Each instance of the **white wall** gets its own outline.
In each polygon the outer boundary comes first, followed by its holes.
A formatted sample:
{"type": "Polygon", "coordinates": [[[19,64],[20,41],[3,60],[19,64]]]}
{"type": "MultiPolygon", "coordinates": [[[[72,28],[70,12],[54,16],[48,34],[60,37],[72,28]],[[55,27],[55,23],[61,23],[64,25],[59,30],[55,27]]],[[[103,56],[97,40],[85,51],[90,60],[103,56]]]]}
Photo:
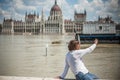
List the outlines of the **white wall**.
{"type": "Polygon", "coordinates": [[[115,24],[113,23],[92,23],[88,22],[90,23],[84,23],[83,26],[83,32],[81,33],[86,34],[116,34],[115,24]]]}

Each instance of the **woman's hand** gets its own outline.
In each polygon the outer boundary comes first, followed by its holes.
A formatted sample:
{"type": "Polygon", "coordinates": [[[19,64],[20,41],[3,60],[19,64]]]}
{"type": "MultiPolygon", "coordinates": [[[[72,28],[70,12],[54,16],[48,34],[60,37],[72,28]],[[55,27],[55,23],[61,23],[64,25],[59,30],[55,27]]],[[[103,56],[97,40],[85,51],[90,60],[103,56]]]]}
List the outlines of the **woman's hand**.
{"type": "Polygon", "coordinates": [[[98,43],[98,39],[95,39],[94,42],[97,46],[98,43]]]}
{"type": "Polygon", "coordinates": [[[61,80],[61,78],[62,77],[59,76],[55,77],[55,80],[61,80]]]}

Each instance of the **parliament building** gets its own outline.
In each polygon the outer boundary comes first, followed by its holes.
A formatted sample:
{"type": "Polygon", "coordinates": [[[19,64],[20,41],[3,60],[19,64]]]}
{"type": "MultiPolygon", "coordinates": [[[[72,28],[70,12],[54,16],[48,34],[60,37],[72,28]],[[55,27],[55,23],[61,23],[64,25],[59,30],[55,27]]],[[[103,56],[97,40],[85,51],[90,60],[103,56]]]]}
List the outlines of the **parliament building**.
{"type": "Polygon", "coordinates": [[[50,11],[50,14],[47,20],[45,20],[44,15],[44,13],[42,9],[41,15],[41,19],[40,20],[40,16],[34,12],[34,14],[28,14],[26,11],[25,15],[25,19],[24,23],[21,19],[21,21],[13,20],[12,18],[10,19],[5,19],[4,17],[3,26],[2,33],[8,33],[12,34],[10,33],[15,34],[13,33],[20,34],[28,33],[35,34],[53,34],[51,33],[57,34],[55,33],[60,34],[64,34],[65,32],[64,26],[64,22],[63,18],[62,11],[58,5],[56,0],[55,1],[55,2],[53,6],[50,11]]]}
{"type": "Polygon", "coordinates": [[[102,33],[107,33],[107,34],[111,32],[115,34],[116,32],[115,28],[115,24],[112,20],[111,17],[105,18],[101,19],[103,18],[98,18],[98,21],[91,22],[86,21],[87,13],[85,9],[83,13],[79,13],[76,11],[74,11],[74,20],[68,19],[64,19],[63,16],[61,8],[58,6],[57,1],[58,0],[55,0],[55,2],[50,11],[50,14],[47,19],[45,19],[44,10],[41,11],[41,15],[37,14],[35,12],[31,14],[32,13],[27,13],[26,11],[25,16],[25,21],[20,20],[18,21],[19,20],[8,19],[4,18],[2,26],[2,34],[27,34],[25,33],[30,34],[63,34],[67,33],[69,34],[73,33],[77,32],[75,33],[86,34],[93,34],[91,33],[95,34],[93,32],[101,34],[102,33]],[[106,20],[107,22],[104,21],[106,20]],[[96,29],[101,29],[99,30],[96,29]]]}

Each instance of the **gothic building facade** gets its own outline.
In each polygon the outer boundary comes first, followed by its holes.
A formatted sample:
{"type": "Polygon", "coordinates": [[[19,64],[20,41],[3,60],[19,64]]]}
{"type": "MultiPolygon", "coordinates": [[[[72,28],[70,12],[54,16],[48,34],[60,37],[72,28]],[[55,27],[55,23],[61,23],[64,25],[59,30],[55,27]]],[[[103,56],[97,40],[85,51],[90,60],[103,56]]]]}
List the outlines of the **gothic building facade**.
{"type": "Polygon", "coordinates": [[[13,18],[9,19],[4,19],[3,24],[3,25],[2,33],[6,33],[9,34],[7,33],[12,34],[10,33],[15,34],[13,33],[20,34],[28,33],[37,34],[53,34],[51,33],[56,34],[56,33],[59,34],[64,34],[65,32],[64,26],[64,22],[63,18],[62,11],[58,5],[56,0],[55,1],[55,2],[52,8],[51,9],[50,14],[47,20],[45,20],[44,15],[44,13],[42,9],[41,15],[41,19],[39,18],[39,14],[36,14],[34,11],[34,14],[30,14],[30,12],[28,15],[27,11],[25,15],[25,19],[24,23],[23,21],[18,21],[11,19],[13,18]]]}
{"type": "Polygon", "coordinates": [[[61,8],[58,5],[56,0],[55,1],[55,2],[50,11],[50,16],[49,14],[48,19],[45,19],[44,13],[43,9],[41,12],[41,16],[38,16],[40,15],[35,13],[35,12],[31,14],[32,13],[27,13],[26,11],[25,16],[25,21],[20,20],[22,21],[13,20],[12,18],[10,19],[5,19],[3,20],[2,29],[2,33],[13,34],[27,34],[25,33],[34,34],[60,34],[69,33],[73,33],[77,32],[75,33],[86,34],[115,34],[116,32],[115,25],[116,25],[113,20],[112,22],[112,17],[108,17],[110,16],[103,18],[99,16],[98,19],[98,21],[86,21],[87,13],[85,9],[83,13],[79,13],[76,11],[74,11],[74,20],[69,19],[65,19],[64,21],[62,12],[61,8]]]}
{"type": "Polygon", "coordinates": [[[76,10],[74,13],[74,20],[73,21],[70,19],[65,19],[64,22],[65,32],[68,33],[73,33],[77,32],[78,33],[82,33],[83,27],[83,23],[86,22],[86,18],[87,14],[85,9],[84,12],[85,13],[78,13],[76,10]]]}
{"type": "Polygon", "coordinates": [[[77,33],[82,33],[83,27],[83,23],[86,22],[86,16],[87,14],[85,9],[84,12],[85,13],[77,13],[75,10],[74,17],[75,28],[77,29],[75,29],[77,33]]]}

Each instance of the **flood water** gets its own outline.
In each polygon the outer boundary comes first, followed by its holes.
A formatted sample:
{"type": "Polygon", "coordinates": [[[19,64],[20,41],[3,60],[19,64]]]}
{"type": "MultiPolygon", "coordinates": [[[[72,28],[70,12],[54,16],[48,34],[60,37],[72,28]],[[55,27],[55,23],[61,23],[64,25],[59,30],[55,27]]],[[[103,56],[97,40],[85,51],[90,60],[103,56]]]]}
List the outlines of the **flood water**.
{"type": "MultiPolygon", "coordinates": [[[[16,76],[35,77],[54,77],[59,76],[62,72],[64,68],[64,62],[65,54],[68,52],[67,47],[69,40],[74,39],[74,36],[72,35],[0,35],[0,75],[9,76],[16,76]],[[52,44],[53,41],[60,41],[60,43],[58,44],[52,44]],[[46,55],[47,52],[47,57],[46,55]],[[47,51],[46,49],[47,47],[47,51]]],[[[98,44],[97,48],[90,54],[84,56],[84,62],[89,71],[95,74],[102,79],[119,79],[120,77],[119,75],[120,71],[120,45],[118,44],[98,44]]],[[[74,76],[70,70],[69,71],[66,77],[69,78],[74,78],[74,76]]],[[[92,44],[83,44],[82,43],[81,48],[85,48],[90,46],[92,44]]]]}

